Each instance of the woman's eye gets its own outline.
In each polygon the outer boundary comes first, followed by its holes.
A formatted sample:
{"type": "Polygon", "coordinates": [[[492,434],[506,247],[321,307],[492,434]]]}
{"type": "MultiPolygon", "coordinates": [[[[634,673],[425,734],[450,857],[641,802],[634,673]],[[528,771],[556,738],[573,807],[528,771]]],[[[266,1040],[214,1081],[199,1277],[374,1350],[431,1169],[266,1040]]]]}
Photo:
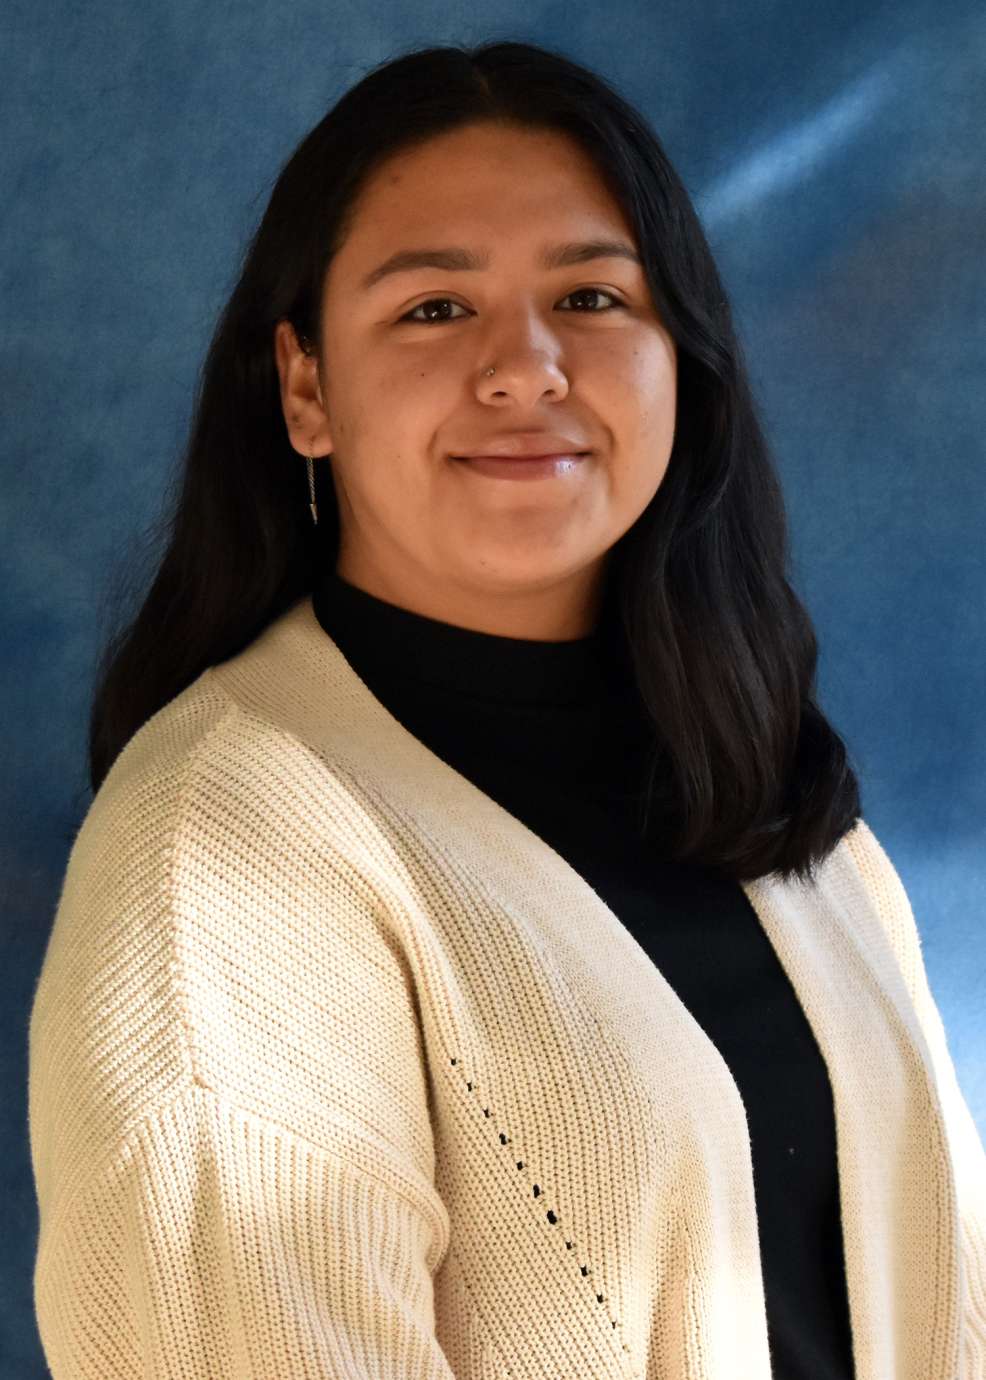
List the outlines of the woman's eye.
{"type": "MultiPolygon", "coordinates": [[[[462,306],[448,298],[434,298],[422,302],[399,319],[416,323],[431,324],[441,324],[446,321],[462,318],[445,316],[438,318],[429,318],[415,315],[427,308],[437,306],[462,306]]],[[[612,293],[598,288],[588,287],[575,290],[562,299],[588,296],[609,298],[613,305],[599,310],[584,311],[576,314],[603,314],[615,308],[622,308],[625,304],[612,293]]]]}

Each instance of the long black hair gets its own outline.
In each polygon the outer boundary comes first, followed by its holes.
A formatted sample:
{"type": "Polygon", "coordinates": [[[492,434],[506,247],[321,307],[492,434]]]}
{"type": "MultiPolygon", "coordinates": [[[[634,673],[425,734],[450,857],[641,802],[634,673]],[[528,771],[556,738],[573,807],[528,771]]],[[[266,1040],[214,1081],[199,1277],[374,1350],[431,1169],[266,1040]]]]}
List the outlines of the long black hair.
{"type": "Polygon", "coordinates": [[[716,265],[687,191],[646,120],[599,76],[553,51],[520,42],[494,42],[473,48],[434,47],[401,55],[372,70],[343,96],[300,143],[278,177],[204,361],[181,473],[174,476],[164,519],[151,526],[143,550],[165,547],[137,612],[107,640],[97,671],[90,725],[89,770],[94,793],[131,735],[202,672],[241,650],[314,584],[317,572],[338,551],[339,519],[332,482],[317,465],[318,529],[311,524],[305,466],[286,435],[274,349],[275,325],[286,317],[302,341],[319,342],[322,283],[333,256],[347,236],[356,195],[383,159],[441,133],[478,120],[560,131],[580,141],[633,225],[654,305],[678,349],[676,430],[667,472],[650,504],[607,554],[607,588],[654,735],[648,789],[662,800],[664,856],[741,880],[775,872],[806,881],[860,814],[859,788],[845,745],[815,703],[817,642],[809,616],[788,581],[788,519],[716,265]]]}

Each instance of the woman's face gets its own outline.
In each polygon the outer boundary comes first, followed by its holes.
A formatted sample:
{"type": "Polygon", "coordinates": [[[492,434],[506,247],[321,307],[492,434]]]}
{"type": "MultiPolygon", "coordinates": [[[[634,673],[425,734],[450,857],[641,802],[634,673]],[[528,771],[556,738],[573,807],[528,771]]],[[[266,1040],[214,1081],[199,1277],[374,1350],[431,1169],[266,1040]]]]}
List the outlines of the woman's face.
{"type": "Polygon", "coordinates": [[[357,201],[350,233],[325,275],[319,361],[304,355],[288,322],[277,323],[276,346],[283,405],[291,443],[300,455],[328,455],[340,513],[339,575],[378,597],[442,621],[511,637],[562,640],[587,635],[596,623],[607,552],[646,508],[666,473],[674,436],[677,365],[675,346],[652,304],[642,267],[634,259],[612,255],[546,268],[541,258],[550,248],[597,240],[617,241],[639,252],[624,214],[578,143],[561,133],[508,129],[483,122],[436,138],[380,167],[357,201]],[[588,454],[560,472],[537,478],[492,477],[455,458],[509,434],[540,430],[567,438],[588,454]],[[399,251],[468,251],[478,266],[422,265],[363,281],[399,251]]]}

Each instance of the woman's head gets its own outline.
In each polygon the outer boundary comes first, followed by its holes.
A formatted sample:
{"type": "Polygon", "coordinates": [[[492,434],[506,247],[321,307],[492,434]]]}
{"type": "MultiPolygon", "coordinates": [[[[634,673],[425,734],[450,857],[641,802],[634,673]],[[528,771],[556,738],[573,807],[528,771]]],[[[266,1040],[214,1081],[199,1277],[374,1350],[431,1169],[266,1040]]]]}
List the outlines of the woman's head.
{"type": "Polygon", "coordinates": [[[447,622],[518,637],[565,638],[588,634],[596,620],[607,554],[649,504],[666,472],[673,442],[676,393],[676,347],[653,302],[635,231],[616,195],[577,140],[564,132],[499,121],[462,125],[392,154],[375,170],[348,213],[346,233],[329,263],[320,299],[317,343],[301,342],[287,319],[275,328],[281,393],[288,435],[298,454],[330,455],[341,526],[337,571],[373,594],[447,622]],[[548,477],[518,481],[489,476],[459,458],[505,437],[535,431],[553,434],[555,451],[583,455],[548,477]],[[407,255],[443,250],[448,263],[408,264],[407,255]],[[613,247],[590,258],[589,245],[613,247]]]}
{"type": "Polygon", "coordinates": [[[543,638],[580,636],[604,607],[625,635],[637,690],[655,729],[650,787],[660,772],[661,852],[740,878],[777,870],[807,875],[859,815],[858,787],[841,741],[813,701],[817,648],[809,617],[788,582],[784,503],[748,384],[723,287],[689,195],[647,122],[602,78],[556,53],[524,43],[490,43],[474,49],[433,48],[404,55],[368,73],[305,137],[280,173],[206,357],[189,442],[156,573],[131,622],[106,645],[93,707],[89,766],[94,791],[133,731],[208,667],[235,654],[308,590],[327,563],[379,596],[470,627],[543,638]],[[545,427],[586,444],[573,474],[512,482],[468,472],[449,457],[503,432],[545,427]],[[489,255],[487,266],[383,276],[372,289],[360,282],[395,251],[450,247],[489,255]],[[638,254],[546,268],[538,257],[549,245],[615,238],[638,254]],[[310,523],[305,454],[315,460],[319,525],[310,523]],[[609,309],[608,284],[629,307],[609,309]]]}

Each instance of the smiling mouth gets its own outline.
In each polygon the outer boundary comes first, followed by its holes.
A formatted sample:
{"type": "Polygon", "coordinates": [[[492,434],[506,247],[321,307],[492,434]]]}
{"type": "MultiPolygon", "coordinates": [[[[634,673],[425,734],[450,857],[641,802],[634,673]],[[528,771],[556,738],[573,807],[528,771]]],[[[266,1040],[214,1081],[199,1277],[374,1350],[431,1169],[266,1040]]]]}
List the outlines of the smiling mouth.
{"type": "Polygon", "coordinates": [[[591,453],[587,452],[566,452],[542,454],[516,455],[487,455],[453,456],[453,459],[466,461],[482,459],[530,461],[539,460],[555,460],[569,458],[584,458],[591,453]]]}

